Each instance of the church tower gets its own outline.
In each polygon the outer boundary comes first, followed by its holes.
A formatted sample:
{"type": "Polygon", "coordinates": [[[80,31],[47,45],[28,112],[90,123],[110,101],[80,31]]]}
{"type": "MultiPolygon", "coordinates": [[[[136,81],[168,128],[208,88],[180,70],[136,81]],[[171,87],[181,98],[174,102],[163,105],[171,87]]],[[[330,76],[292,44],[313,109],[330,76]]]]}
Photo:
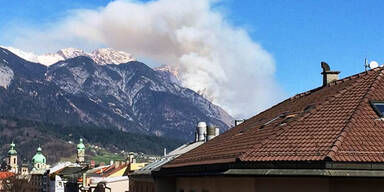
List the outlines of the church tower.
{"type": "Polygon", "coordinates": [[[12,172],[16,174],[18,173],[18,169],[17,156],[17,151],[15,149],[15,144],[12,142],[10,145],[10,150],[8,152],[8,165],[10,168],[10,172],[12,172]]]}
{"type": "Polygon", "coordinates": [[[41,147],[38,147],[37,150],[36,154],[33,156],[32,161],[33,165],[33,169],[34,171],[39,170],[45,170],[47,167],[46,163],[46,159],[44,155],[43,156],[41,147]]]}
{"type": "Polygon", "coordinates": [[[80,141],[78,145],[77,146],[77,157],[76,162],[80,164],[83,164],[85,161],[85,145],[83,144],[83,140],[84,139],[80,138],[80,141]]]}

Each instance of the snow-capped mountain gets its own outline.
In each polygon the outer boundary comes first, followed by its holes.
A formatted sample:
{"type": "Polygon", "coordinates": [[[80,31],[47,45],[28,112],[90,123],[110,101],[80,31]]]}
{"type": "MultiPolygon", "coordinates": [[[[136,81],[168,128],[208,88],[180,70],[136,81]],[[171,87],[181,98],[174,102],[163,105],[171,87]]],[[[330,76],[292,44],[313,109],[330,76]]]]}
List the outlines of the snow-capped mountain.
{"type": "Polygon", "coordinates": [[[44,65],[49,66],[60,61],[81,56],[85,56],[89,57],[94,60],[97,64],[101,65],[112,64],[117,64],[126,63],[132,61],[137,61],[131,54],[113,49],[109,48],[100,48],[93,51],[89,53],[84,51],[80,49],[72,48],[68,48],[62,49],[54,53],[49,53],[41,55],[38,55],[31,52],[27,52],[16,48],[0,46],[1,47],[7,49],[16,55],[28,61],[33,62],[40,63],[44,65]]]}
{"type": "Polygon", "coordinates": [[[169,66],[165,65],[161,66],[153,69],[159,73],[161,78],[165,81],[169,81],[176,84],[181,86],[182,84],[179,77],[177,72],[176,70],[172,70],[169,66]]]}
{"type": "Polygon", "coordinates": [[[132,61],[136,61],[136,59],[130,54],[122,51],[118,51],[110,48],[102,48],[94,50],[91,54],[88,55],[95,61],[95,63],[102,65],[109,64],[117,64],[126,63],[132,61]]]}
{"type": "Polygon", "coordinates": [[[197,121],[205,121],[225,129],[231,126],[233,118],[222,109],[192,90],[183,87],[178,83],[176,77],[172,77],[172,73],[166,70],[155,70],[142,63],[135,61],[131,61],[116,65],[102,65],[112,59],[116,62],[127,58],[125,54],[116,52],[110,49],[101,49],[92,53],[104,57],[81,56],[84,54],[81,50],[67,49],[59,51],[50,58],[59,57],[64,59],[48,67],[40,64],[26,61],[6,49],[0,48],[0,76],[5,78],[0,78],[0,116],[15,116],[19,118],[58,124],[83,125],[88,125],[105,128],[176,138],[184,140],[192,140],[197,121]]]}

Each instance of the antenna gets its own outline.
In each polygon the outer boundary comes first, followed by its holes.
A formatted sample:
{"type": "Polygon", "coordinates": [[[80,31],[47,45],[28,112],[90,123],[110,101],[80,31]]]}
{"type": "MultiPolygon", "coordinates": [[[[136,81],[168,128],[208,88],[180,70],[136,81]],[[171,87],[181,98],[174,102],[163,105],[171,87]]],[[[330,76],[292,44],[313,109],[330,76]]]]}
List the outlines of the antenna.
{"type": "Polygon", "coordinates": [[[379,66],[378,62],[374,61],[371,61],[369,64],[369,68],[372,69],[373,69],[379,66]]]}
{"type": "Polygon", "coordinates": [[[377,68],[379,66],[378,62],[374,61],[370,61],[368,64],[368,60],[366,57],[364,63],[365,71],[367,71],[367,68],[372,69],[377,68]]]}

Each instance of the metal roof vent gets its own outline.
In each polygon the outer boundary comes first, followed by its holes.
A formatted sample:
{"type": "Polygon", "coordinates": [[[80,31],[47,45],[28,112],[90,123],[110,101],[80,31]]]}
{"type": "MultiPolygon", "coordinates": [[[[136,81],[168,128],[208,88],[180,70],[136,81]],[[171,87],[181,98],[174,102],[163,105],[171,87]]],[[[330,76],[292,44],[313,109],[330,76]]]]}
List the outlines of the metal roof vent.
{"type": "Polygon", "coordinates": [[[207,125],[205,122],[199,122],[197,126],[197,130],[195,131],[197,131],[198,141],[205,141],[205,137],[206,133],[207,125]]]}

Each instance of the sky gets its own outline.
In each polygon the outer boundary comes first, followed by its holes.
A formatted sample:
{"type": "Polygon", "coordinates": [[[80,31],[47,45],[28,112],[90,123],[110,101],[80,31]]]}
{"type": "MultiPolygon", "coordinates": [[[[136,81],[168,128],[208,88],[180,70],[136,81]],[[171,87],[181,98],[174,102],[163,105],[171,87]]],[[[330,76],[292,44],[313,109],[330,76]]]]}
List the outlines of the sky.
{"type": "MultiPolygon", "coordinates": [[[[177,1],[165,0],[151,6],[141,6],[149,1],[131,1],[115,6],[117,2],[100,0],[87,1],[69,0],[40,0],[10,1],[0,0],[0,45],[13,46],[35,52],[47,52],[65,46],[79,46],[86,49],[101,46],[108,46],[135,53],[144,60],[162,64],[179,62],[182,64],[172,66],[180,71],[186,86],[195,90],[207,90],[210,96],[224,99],[215,102],[238,117],[250,115],[260,111],[290,96],[321,86],[322,80],[320,62],[325,61],[330,65],[331,69],[340,71],[341,78],[364,71],[364,57],[384,64],[384,56],[382,52],[384,44],[382,19],[384,15],[384,1],[376,0],[359,1],[355,0],[320,0],[316,1],[304,0],[201,0],[190,8],[194,10],[183,16],[185,11],[178,11],[177,1]],[[173,54],[151,49],[154,43],[146,46],[125,47],[119,43],[122,39],[114,39],[105,35],[104,28],[100,27],[100,20],[117,18],[116,24],[120,26],[130,17],[130,12],[121,17],[119,11],[136,7],[138,11],[131,13],[136,20],[142,19],[146,23],[145,15],[149,14],[151,25],[143,26],[138,22],[128,20],[142,30],[152,29],[153,22],[166,22],[176,25],[164,25],[172,29],[163,29],[169,33],[176,32],[168,39],[179,38],[185,41],[195,41],[190,44],[174,45],[169,42],[159,42],[161,46],[173,54]],[[72,30],[72,26],[97,35],[91,38],[72,30]],[[198,35],[212,33],[216,41],[196,39],[198,35]],[[249,100],[255,101],[246,114],[238,111],[244,108],[249,100]],[[180,22],[185,22],[193,26],[188,30],[180,30],[180,22]],[[38,45],[42,37],[55,31],[47,37],[51,40],[38,45]],[[207,48],[219,50],[201,53],[195,49],[207,48]],[[187,19],[174,21],[172,17],[184,17],[187,19]],[[201,16],[206,23],[200,20],[196,21],[192,18],[201,16]],[[188,67],[197,63],[208,64],[188,67]],[[232,52],[228,57],[224,52],[232,52]],[[211,71],[220,71],[213,75],[211,71]],[[158,17],[164,18],[158,21],[158,17]],[[206,25],[212,25],[211,29],[206,25]],[[195,10],[198,14],[193,14],[195,10]]],[[[120,28],[108,25],[111,30],[116,30],[139,36],[142,31],[134,32],[127,26],[120,28]]],[[[131,41],[145,42],[146,38],[136,38],[131,41]]],[[[149,38],[157,42],[162,34],[149,38]]],[[[153,26],[161,31],[163,26],[153,26]]],[[[113,34],[120,35],[115,31],[107,31],[113,34]]]]}

